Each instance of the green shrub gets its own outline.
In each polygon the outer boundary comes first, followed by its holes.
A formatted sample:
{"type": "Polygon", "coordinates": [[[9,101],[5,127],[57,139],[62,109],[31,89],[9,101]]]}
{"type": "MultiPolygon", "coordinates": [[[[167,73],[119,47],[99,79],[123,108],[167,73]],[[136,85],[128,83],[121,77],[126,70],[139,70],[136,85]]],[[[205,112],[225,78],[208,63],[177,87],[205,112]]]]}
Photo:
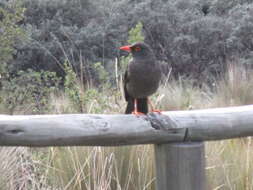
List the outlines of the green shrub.
{"type": "Polygon", "coordinates": [[[98,63],[95,63],[93,67],[94,67],[95,72],[97,73],[100,86],[109,85],[109,81],[110,79],[109,74],[106,70],[104,66],[101,62],[96,62],[98,63]]]}
{"type": "Polygon", "coordinates": [[[83,89],[80,89],[80,85],[78,85],[78,79],[77,75],[74,71],[71,65],[67,60],[64,64],[65,77],[64,82],[64,91],[71,101],[73,105],[78,111],[79,112],[84,112],[82,94],[83,89]]]}
{"type": "Polygon", "coordinates": [[[137,42],[143,42],[144,40],[144,35],[142,34],[143,24],[140,22],[139,22],[134,26],[136,27],[131,28],[129,32],[127,33],[129,34],[127,42],[131,44],[137,42]]]}
{"type": "Polygon", "coordinates": [[[19,71],[16,77],[9,77],[9,79],[2,82],[2,89],[0,92],[2,99],[0,103],[5,110],[10,114],[23,112],[24,114],[29,113],[45,113],[49,111],[50,106],[48,105],[49,95],[55,91],[58,88],[60,80],[55,73],[47,71],[36,72],[30,69],[26,71],[19,71]]]}
{"type": "MultiPolygon", "coordinates": [[[[6,63],[10,61],[11,61],[16,51],[14,47],[19,40],[24,39],[25,35],[24,30],[17,23],[21,22],[24,16],[24,10],[25,10],[22,6],[21,1],[17,0],[12,0],[14,1],[2,1],[0,4],[0,58],[0,91],[2,87],[2,82],[8,79],[10,70],[9,64],[6,63]]],[[[0,97],[0,102],[3,101],[0,97]]]]}
{"type": "Polygon", "coordinates": [[[64,86],[64,91],[65,93],[68,97],[72,105],[71,105],[74,109],[71,110],[80,113],[86,112],[87,113],[102,113],[104,108],[108,106],[109,106],[106,101],[107,97],[103,94],[103,92],[109,89],[108,82],[109,78],[108,74],[103,67],[101,63],[97,62],[94,66],[96,70],[101,84],[100,87],[96,88],[92,86],[87,85],[85,86],[77,75],[72,66],[67,60],[64,64],[65,75],[64,86]]]}
{"type": "Polygon", "coordinates": [[[151,45],[158,60],[163,61],[172,66],[172,76],[179,77],[183,75],[191,76],[199,81],[213,82],[216,76],[223,75],[227,61],[237,55],[245,64],[252,64],[252,24],[253,20],[251,14],[253,7],[253,3],[247,0],[239,1],[206,1],[200,0],[184,1],[180,0],[170,1],[159,0],[155,2],[151,0],[130,1],[126,0],[102,0],[98,1],[84,0],[74,0],[70,1],[64,0],[23,0],[25,8],[25,19],[21,22],[28,36],[28,40],[15,44],[15,60],[10,63],[14,72],[31,68],[36,71],[43,70],[55,71],[60,77],[65,74],[62,68],[64,61],[68,59],[79,74],[80,68],[80,57],[82,57],[87,76],[84,76],[84,80],[97,80],[95,71],[92,63],[101,62],[106,69],[111,68],[114,59],[119,56],[118,47],[128,40],[128,31],[138,23],[136,30],[143,28],[143,37],[136,35],[134,28],[129,32],[137,38],[129,39],[129,42],[142,40],[145,35],[145,41],[151,45]]]}
{"type": "Polygon", "coordinates": [[[17,0],[13,0],[15,1],[9,1],[5,3],[1,3],[0,6],[0,53],[1,51],[0,58],[0,71],[3,69],[2,66],[3,63],[7,62],[12,59],[12,56],[15,51],[14,46],[18,39],[21,39],[21,37],[24,37],[24,32],[22,28],[16,23],[19,23],[23,18],[24,10],[25,10],[22,6],[21,1],[17,0]]]}

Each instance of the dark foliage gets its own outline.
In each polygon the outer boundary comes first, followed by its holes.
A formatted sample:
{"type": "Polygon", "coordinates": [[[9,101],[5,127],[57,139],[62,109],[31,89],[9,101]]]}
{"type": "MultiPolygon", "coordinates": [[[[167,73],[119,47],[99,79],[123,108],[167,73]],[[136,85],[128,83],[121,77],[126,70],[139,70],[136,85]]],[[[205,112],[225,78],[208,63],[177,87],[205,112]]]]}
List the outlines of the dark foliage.
{"type": "Polygon", "coordinates": [[[66,59],[74,66],[75,70],[80,72],[80,62],[84,62],[84,67],[82,67],[85,79],[88,80],[95,76],[93,63],[100,62],[104,64],[113,64],[112,60],[119,55],[118,47],[126,42],[128,37],[128,32],[139,21],[143,23],[143,32],[145,36],[145,41],[152,45],[158,59],[165,62],[172,67],[172,72],[174,76],[182,75],[189,75],[201,81],[205,80],[209,81],[222,72],[226,66],[227,61],[233,59],[234,56],[242,60],[243,63],[252,64],[253,48],[252,34],[253,24],[253,2],[245,0],[237,0],[233,1],[227,0],[216,0],[212,1],[198,0],[178,0],[174,1],[170,0],[100,0],[96,1],[86,0],[24,0],[26,9],[25,18],[23,24],[28,34],[28,39],[16,45],[17,52],[12,66],[14,73],[18,70],[31,68],[38,71],[42,70],[56,71],[59,75],[64,76],[62,65],[66,59]]]}

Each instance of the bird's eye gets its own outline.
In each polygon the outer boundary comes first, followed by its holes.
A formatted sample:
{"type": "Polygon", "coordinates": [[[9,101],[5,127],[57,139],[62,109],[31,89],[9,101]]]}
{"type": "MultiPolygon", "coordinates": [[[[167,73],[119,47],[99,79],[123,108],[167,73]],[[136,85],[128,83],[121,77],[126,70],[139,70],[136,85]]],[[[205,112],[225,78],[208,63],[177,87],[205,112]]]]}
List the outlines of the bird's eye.
{"type": "Polygon", "coordinates": [[[135,51],[140,51],[141,49],[138,45],[136,48],[135,46],[135,51]]]}

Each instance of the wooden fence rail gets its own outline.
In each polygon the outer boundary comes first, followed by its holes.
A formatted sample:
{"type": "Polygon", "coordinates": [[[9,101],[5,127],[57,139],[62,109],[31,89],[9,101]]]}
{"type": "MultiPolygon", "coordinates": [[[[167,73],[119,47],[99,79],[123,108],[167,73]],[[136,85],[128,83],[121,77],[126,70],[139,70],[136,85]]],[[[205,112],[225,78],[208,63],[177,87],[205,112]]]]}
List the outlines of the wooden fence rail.
{"type": "Polygon", "coordinates": [[[132,115],[109,115],[87,114],[44,115],[28,115],[24,116],[18,115],[14,116],[4,115],[0,115],[0,146],[82,146],[113,146],[143,144],[155,144],[157,185],[157,190],[201,190],[205,189],[205,175],[204,169],[205,165],[204,154],[204,146],[202,141],[215,140],[251,136],[253,135],[253,106],[242,106],[238,107],[234,107],[188,111],[180,111],[164,112],[161,114],[150,114],[146,116],[137,117],[132,115]]]}

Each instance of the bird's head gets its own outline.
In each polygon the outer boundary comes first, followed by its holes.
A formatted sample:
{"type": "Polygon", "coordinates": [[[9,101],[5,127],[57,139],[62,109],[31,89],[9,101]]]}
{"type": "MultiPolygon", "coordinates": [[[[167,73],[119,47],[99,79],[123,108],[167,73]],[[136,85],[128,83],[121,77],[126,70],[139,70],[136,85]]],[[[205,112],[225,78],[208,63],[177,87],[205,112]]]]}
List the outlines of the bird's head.
{"type": "Polygon", "coordinates": [[[132,53],[133,57],[136,58],[143,58],[153,56],[153,52],[149,45],[146,44],[142,42],[136,42],[138,43],[133,43],[135,44],[120,47],[120,50],[126,51],[132,53]]]}

